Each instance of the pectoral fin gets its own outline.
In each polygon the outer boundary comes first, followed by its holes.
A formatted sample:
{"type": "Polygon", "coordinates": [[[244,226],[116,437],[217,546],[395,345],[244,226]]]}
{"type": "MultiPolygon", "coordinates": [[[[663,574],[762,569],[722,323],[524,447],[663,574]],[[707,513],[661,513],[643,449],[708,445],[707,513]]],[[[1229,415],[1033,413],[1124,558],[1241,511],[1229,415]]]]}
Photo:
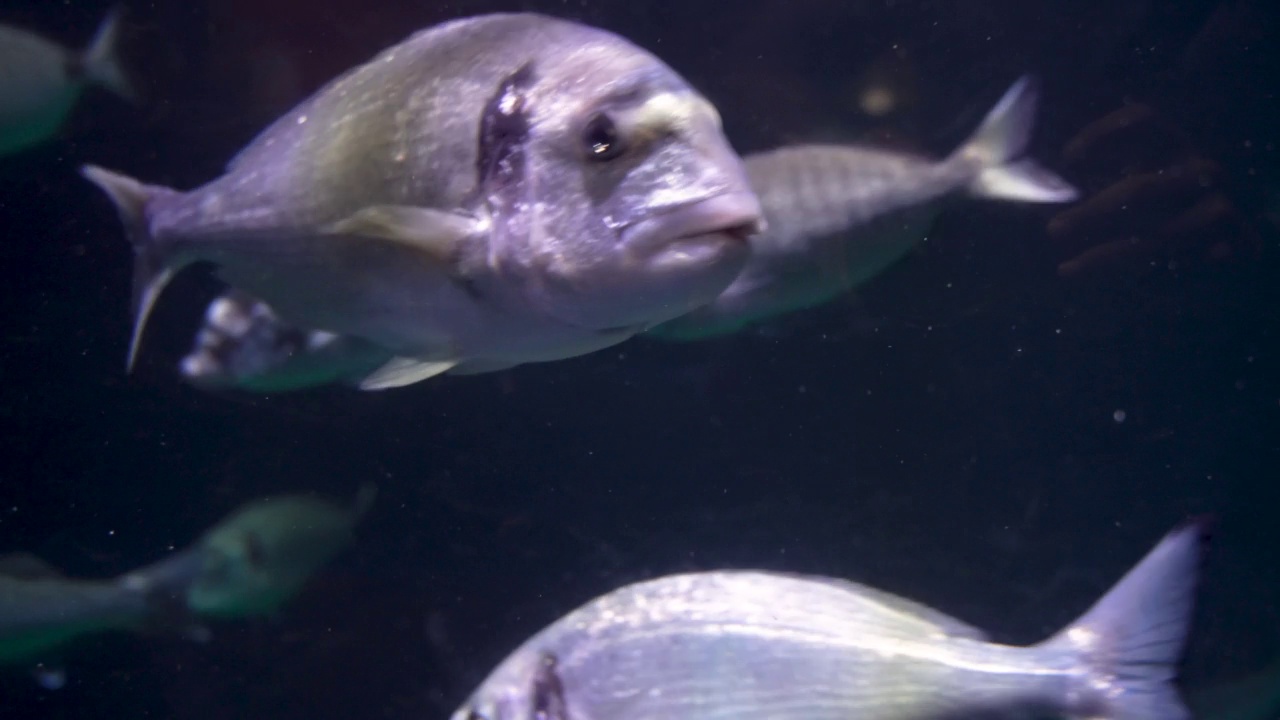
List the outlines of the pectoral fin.
{"type": "Polygon", "coordinates": [[[411,206],[380,205],[363,208],[354,214],[327,227],[328,233],[372,238],[389,241],[419,249],[442,264],[450,264],[456,259],[459,242],[476,231],[477,221],[473,218],[455,213],[411,206]]]}
{"type": "Polygon", "coordinates": [[[425,361],[413,358],[396,357],[368,376],[360,382],[359,389],[369,391],[401,387],[425,380],[445,372],[457,365],[459,361],[425,361]]]}

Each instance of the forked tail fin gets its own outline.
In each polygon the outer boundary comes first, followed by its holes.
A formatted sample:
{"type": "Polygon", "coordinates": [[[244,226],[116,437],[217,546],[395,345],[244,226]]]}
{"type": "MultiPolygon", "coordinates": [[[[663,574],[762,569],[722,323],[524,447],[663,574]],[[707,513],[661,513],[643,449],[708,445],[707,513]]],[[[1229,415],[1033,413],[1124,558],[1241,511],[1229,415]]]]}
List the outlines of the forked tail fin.
{"type": "Polygon", "coordinates": [[[134,253],[134,263],[131,307],[133,326],[127,363],[128,371],[133,368],[146,322],[156,300],[178,268],[170,266],[151,233],[147,209],[148,203],[159,195],[174,192],[166,188],[143,184],[129,177],[92,165],[82,167],[82,175],[105,192],[115,205],[134,253]]]}
{"type": "Polygon", "coordinates": [[[977,197],[1026,202],[1053,203],[1069,202],[1079,196],[1077,190],[1064,180],[1031,160],[1022,157],[1033,129],[1039,94],[1038,82],[1032,76],[1023,76],[1014,83],[987,115],[980,126],[949,160],[977,164],[981,168],[969,187],[969,192],[977,197]]]}
{"type": "Polygon", "coordinates": [[[1089,670],[1080,702],[1086,715],[1095,720],[1190,720],[1191,715],[1173,684],[1190,625],[1200,561],[1210,525],[1208,520],[1196,520],[1173,530],[1087,612],[1044,644],[1077,652],[1089,670]]]}
{"type": "Polygon", "coordinates": [[[123,12],[121,7],[116,7],[110,11],[99,27],[94,37],[82,55],[82,65],[89,80],[110,90],[128,100],[137,100],[137,94],[122,66],[118,54],[118,44],[120,32],[120,23],[123,12]]]}

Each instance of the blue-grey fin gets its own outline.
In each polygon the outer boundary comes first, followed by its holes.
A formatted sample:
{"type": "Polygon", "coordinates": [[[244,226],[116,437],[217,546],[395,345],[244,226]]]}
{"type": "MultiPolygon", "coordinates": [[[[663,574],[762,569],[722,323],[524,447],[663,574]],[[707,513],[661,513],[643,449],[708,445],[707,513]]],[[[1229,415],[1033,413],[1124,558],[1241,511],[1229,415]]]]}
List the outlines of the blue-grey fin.
{"type": "Polygon", "coordinates": [[[416,383],[446,372],[458,364],[458,361],[426,361],[414,358],[396,357],[363,379],[358,385],[361,390],[370,391],[401,387],[416,383]]]}
{"type": "Polygon", "coordinates": [[[158,196],[172,194],[173,190],[158,186],[144,184],[130,177],[91,165],[84,165],[81,170],[82,175],[101,189],[114,204],[134,253],[131,306],[133,326],[126,369],[131,371],[134,366],[144,329],[154,304],[166,286],[183,264],[170,266],[150,232],[146,210],[149,203],[158,196]]]}
{"type": "Polygon", "coordinates": [[[482,374],[496,372],[515,367],[522,363],[513,361],[497,360],[465,360],[449,370],[448,374],[461,376],[482,374]]]}
{"type": "Polygon", "coordinates": [[[1059,653],[1073,653],[1084,675],[1080,685],[1105,689],[1095,693],[1090,717],[1112,720],[1190,720],[1191,714],[1179,695],[1175,682],[1192,615],[1200,566],[1212,522],[1201,518],[1174,529],[1080,618],[1038,646],[1059,653]]]}
{"type": "Polygon", "coordinates": [[[93,38],[88,46],[77,58],[77,66],[85,78],[115,93],[126,100],[136,101],[138,96],[122,67],[118,55],[118,49],[120,33],[120,23],[124,13],[123,5],[115,5],[101,22],[93,38]]]}
{"type": "Polygon", "coordinates": [[[443,267],[451,266],[456,261],[459,241],[475,232],[478,224],[475,219],[461,214],[421,207],[382,205],[363,208],[354,214],[325,228],[327,233],[382,239],[418,248],[443,267]]]}
{"type": "Polygon", "coordinates": [[[0,556],[0,577],[22,580],[33,580],[63,578],[63,574],[56,568],[41,558],[33,554],[25,552],[18,552],[0,556]]]}
{"type": "Polygon", "coordinates": [[[980,170],[968,188],[971,195],[991,199],[1025,202],[1054,203],[1070,202],[1078,197],[1078,191],[1066,181],[1028,159],[1022,158],[1033,129],[1039,94],[1039,85],[1034,77],[1025,74],[1009,88],[970,137],[946,162],[977,162],[980,170]]]}

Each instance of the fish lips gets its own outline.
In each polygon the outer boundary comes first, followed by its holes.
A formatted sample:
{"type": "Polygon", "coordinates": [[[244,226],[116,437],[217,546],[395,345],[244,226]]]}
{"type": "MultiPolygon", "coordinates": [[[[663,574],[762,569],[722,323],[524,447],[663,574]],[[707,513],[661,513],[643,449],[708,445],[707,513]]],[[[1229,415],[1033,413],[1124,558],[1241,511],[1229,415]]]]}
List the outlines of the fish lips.
{"type": "Polygon", "coordinates": [[[682,258],[690,258],[691,254],[702,255],[720,255],[737,247],[746,248],[751,237],[764,231],[766,224],[759,200],[754,193],[742,191],[724,193],[664,210],[625,228],[620,235],[624,245],[637,256],[651,258],[673,252],[682,258]]]}

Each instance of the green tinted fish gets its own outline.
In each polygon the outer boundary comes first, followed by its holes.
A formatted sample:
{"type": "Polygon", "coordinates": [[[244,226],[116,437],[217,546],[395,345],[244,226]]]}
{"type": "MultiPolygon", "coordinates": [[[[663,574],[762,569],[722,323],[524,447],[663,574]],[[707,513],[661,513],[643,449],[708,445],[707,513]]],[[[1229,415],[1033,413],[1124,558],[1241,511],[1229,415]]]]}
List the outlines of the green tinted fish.
{"type": "Polygon", "coordinates": [[[103,580],[74,579],[65,577],[39,559],[23,553],[0,558],[0,666],[32,668],[39,664],[48,664],[60,648],[83,637],[108,632],[167,628],[201,634],[195,626],[188,623],[182,607],[186,589],[202,567],[200,557],[187,553],[178,553],[162,561],[116,578],[103,580]]]}
{"type": "Polygon", "coordinates": [[[98,85],[126,98],[133,99],[134,93],[116,56],[120,11],[109,13],[86,50],[75,52],[26,30],[0,25],[0,156],[14,153],[47,140],[56,134],[87,86],[98,85]]]}
{"type": "Polygon", "coordinates": [[[292,495],[271,498],[248,504],[211,529],[195,546],[203,556],[203,566],[186,593],[187,607],[199,616],[215,618],[239,618],[273,613],[295,596],[316,571],[352,541],[354,528],[372,504],[375,492],[371,485],[361,489],[354,507],[347,509],[310,496],[292,495]]]}

